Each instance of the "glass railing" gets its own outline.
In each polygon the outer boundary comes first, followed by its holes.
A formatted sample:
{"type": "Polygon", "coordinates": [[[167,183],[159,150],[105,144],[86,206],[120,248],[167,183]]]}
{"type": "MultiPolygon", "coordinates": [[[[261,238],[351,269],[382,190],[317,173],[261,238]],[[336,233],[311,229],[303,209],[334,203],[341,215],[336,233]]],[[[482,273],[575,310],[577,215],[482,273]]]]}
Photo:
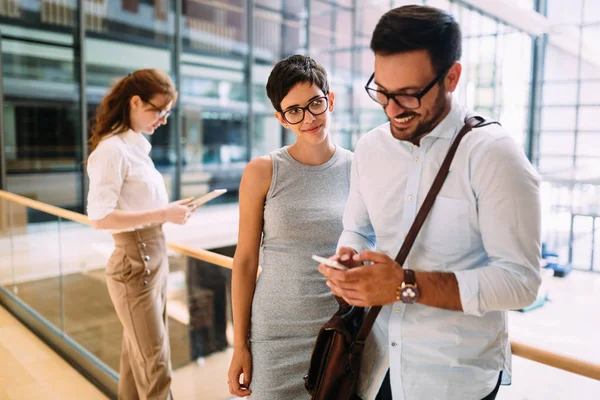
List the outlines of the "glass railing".
{"type": "MultiPolygon", "coordinates": [[[[26,308],[48,332],[77,346],[83,360],[96,365],[98,371],[105,373],[103,389],[110,396],[114,396],[121,349],[122,328],[113,307],[106,286],[104,269],[114,247],[111,234],[90,228],[86,216],[47,206],[43,211],[26,205],[40,206],[37,202],[0,191],[0,230],[0,301],[8,299],[12,304],[26,308]]],[[[173,394],[176,399],[190,399],[223,400],[231,397],[225,383],[231,354],[232,334],[230,304],[231,258],[235,247],[227,246],[212,251],[198,250],[181,243],[169,243],[168,305],[167,309],[173,371],[173,394]]]]}
{"type": "Polygon", "coordinates": [[[548,177],[542,184],[542,193],[545,230],[544,242],[546,243],[548,251],[556,254],[558,263],[563,265],[570,264],[576,269],[600,272],[600,183],[597,179],[581,180],[553,178],[548,177]]]}
{"type": "MultiPolygon", "coordinates": [[[[41,336],[50,336],[50,340],[63,356],[68,357],[111,397],[115,397],[121,347],[122,329],[109,297],[105,282],[104,269],[113,248],[113,241],[108,233],[91,229],[85,216],[4,192],[0,190],[0,302],[12,310],[41,336]]],[[[231,353],[232,333],[230,296],[231,268],[234,248],[221,239],[212,243],[221,243],[214,252],[193,247],[191,239],[169,243],[168,305],[167,309],[173,369],[173,395],[178,399],[226,400],[231,398],[226,382],[231,353]]],[[[574,331],[571,337],[554,336],[549,341],[533,336],[529,314],[512,313],[510,330],[525,342],[512,341],[514,354],[521,357],[514,365],[533,365],[525,359],[537,361],[557,379],[568,385],[576,386],[584,393],[600,393],[600,367],[594,348],[577,348],[576,343],[593,343],[592,333],[574,331]],[[560,355],[548,349],[561,349],[560,355]],[[536,343],[533,347],[524,343],[536,343]]],[[[500,391],[499,400],[520,397],[523,392],[532,393],[530,388],[519,390],[529,378],[516,370],[513,387],[500,391]]],[[[223,225],[207,222],[214,230],[213,235],[226,236],[223,225]]],[[[561,316],[550,316],[548,320],[576,317],[575,312],[561,316]]],[[[167,231],[167,238],[182,237],[181,232],[167,231]]],[[[209,211],[221,220],[227,214],[219,215],[218,209],[209,211]]],[[[576,319],[583,323],[592,315],[576,319]]]]}

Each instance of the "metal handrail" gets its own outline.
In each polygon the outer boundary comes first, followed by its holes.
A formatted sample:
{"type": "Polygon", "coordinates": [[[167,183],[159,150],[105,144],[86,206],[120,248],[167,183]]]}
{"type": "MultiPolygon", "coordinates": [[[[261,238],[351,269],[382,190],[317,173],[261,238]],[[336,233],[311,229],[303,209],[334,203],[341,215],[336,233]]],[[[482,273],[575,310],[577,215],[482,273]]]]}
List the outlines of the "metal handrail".
{"type": "MultiPolygon", "coordinates": [[[[517,356],[549,366],[600,381],[600,364],[553,352],[511,340],[512,353],[517,356]]],[[[81,223],[86,225],[90,225],[89,219],[84,215],[57,207],[8,192],[0,190],[0,198],[66,219],[81,223]]],[[[170,249],[181,254],[230,269],[232,269],[233,259],[229,257],[206,250],[194,248],[179,243],[169,242],[168,245],[170,249]]]]}

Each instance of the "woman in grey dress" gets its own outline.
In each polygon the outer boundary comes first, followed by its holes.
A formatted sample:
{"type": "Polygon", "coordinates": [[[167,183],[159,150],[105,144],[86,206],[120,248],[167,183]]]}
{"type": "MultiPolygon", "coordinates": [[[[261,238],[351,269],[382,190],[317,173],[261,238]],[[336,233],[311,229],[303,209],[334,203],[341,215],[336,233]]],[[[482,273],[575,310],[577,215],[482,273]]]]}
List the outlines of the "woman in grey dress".
{"type": "Polygon", "coordinates": [[[323,278],[317,271],[318,263],[310,259],[313,254],[324,256],[335,253],[337,239],[342,231],[342,214],[348,194],[352,153],[334,144],[329,134],[331,113],[334,107],[334,94],[329,91],[326,71],[309,57],[295,55],[281,61],[274,67],[267,84],[267,93],[276,111],[275,115],[283,126],[295,133],[296,143],[250,161],[244,172],[240,187],[240,215],[238,243],[233,266],[232,295],[234,326],[234,352],[228,376],[231,395],[259,400],[282,400],[309,399],[303,381],[318,330],[337,311],[337,303],[323,278]],[[262,272],[256,281],[259,258],[262,272]]]}

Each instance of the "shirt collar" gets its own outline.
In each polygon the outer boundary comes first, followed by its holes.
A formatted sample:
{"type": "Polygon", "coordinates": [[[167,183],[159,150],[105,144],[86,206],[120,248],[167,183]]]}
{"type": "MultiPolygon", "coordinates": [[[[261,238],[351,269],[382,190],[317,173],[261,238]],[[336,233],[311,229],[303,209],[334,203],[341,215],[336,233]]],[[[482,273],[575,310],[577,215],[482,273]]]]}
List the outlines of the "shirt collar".
{"type": "Polygon", "coordinates": [[[450,139],[452,139],[458,131],[464,124],[464,119],[466,115],[466,109],[459,104],[453,95],[451,105],[451,109],[447,116],[428,134],[423,138],[432,137],[450,139]]]}
{"type": "Polygon", "coordinates": [[[143,151],[145,154],[149,154],[152,148],[152,146],[142,133],[137,133],[130,129],[125,132],[121,134],[123,141],[128,145],[136,147],[143,151]]]}

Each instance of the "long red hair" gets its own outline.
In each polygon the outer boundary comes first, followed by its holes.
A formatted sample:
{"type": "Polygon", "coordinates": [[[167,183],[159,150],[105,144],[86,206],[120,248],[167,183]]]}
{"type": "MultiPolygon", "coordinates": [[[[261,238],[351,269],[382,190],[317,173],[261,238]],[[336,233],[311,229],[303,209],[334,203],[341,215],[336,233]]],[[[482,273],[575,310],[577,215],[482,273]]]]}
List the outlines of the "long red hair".
{"type": "Polygon", "coordinates": [[[104,137],[113,134],[120,134],[131,128],[130,99],[137,94],[143,100],[148,101],[156,95],[165,95],[165,103],[157,106],[163,109],[170,102],[176,103],[178,94],[170,77],[164,72],[154,69],[142,69],[134,72],[116,82],[97,109],[96,115],[92,127],[92,134],[90,140],[92,152],[104,137]]]}

